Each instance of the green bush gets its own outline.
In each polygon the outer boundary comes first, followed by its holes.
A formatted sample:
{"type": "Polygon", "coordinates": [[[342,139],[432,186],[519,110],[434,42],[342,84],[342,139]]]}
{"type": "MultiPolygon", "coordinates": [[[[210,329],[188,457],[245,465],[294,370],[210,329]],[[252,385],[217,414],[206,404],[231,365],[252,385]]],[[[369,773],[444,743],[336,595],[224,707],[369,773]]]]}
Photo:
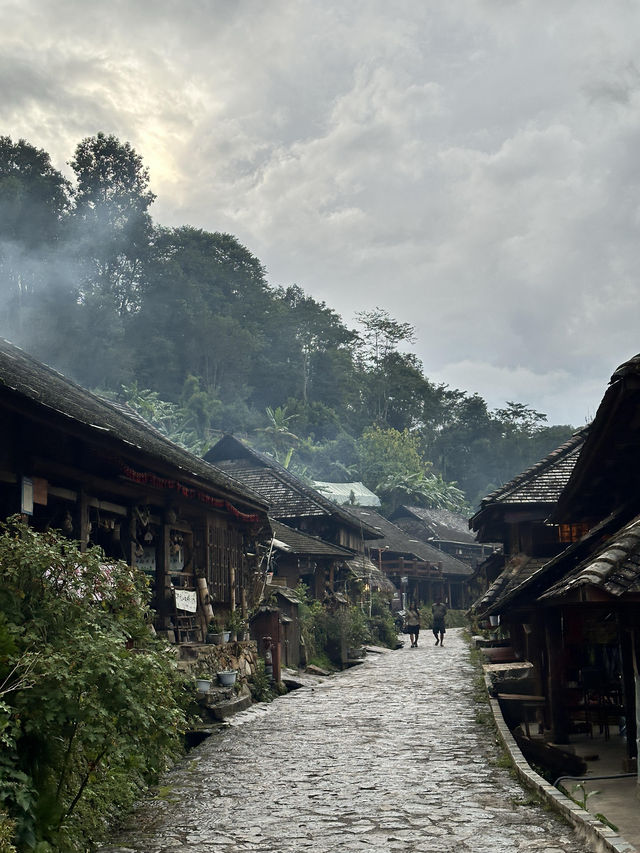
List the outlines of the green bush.
{"type": "Polygon", "coordinates": [[[330,610],[317,600],[310,598],[307,587],[301,583],[296,590],[300,601],[300,610],[301,628],[309,662],[325,667],[329,665],[340,666],[348,649],[360,647],[364,644],[373,642],[393,648],[397,641],[397,633],[387,599],[378,593],[373,593],[371,601],[371,613],[370,617],[357,605],[330,610]]]}
{"type": "Polygon", "coordinates": [[[147,584],[144,576],[122,562],[106,564],[101,550],[93,547],[82,554],[75,544],[54,531],[39,534],[15,517],[0,527],[0,701],[0,800],[16,828],[13,842],[19,851],[80,851],[103,833],[107,821],[131,805],[144,786],[155,781],[180,749],[185,726],[184,697],[188,696],[171,651],[151,634],[147,584]]]}
{"type": "Polygon", "coordinates": [[[391,648],[395,647],[398,640],[398,634],[388,597],[385,596],[378,592],[372,593],[371,608],[371,616],[369,619],[369,630],[373,643],[391,648]]]}

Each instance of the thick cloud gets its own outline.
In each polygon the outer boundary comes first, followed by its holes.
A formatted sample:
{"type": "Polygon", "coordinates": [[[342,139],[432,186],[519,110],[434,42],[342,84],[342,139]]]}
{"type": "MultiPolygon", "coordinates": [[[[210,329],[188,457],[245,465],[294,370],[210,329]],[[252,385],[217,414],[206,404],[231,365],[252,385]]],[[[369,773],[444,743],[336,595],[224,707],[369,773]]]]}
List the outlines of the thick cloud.
{"type": "Polygon", "coordinates": [[[5,83],[0,94],[3,132],[45,148],[62,169],[80,138],[103,129],[131,142],[152,171],[156,221],[234,232],[267,266],[272,284],[297,283],[353,321],[353,312],[379,305],[418,328],[417,350],[430,377],[484,395],[493,407],[515,398],[549,413],[550,421],[582,424],[595,410],[614,366],[640,349],[638,322],[640,83],[640,6],[627,0],[519,0],[428,0],[327,2],[275,0],[154,2],[0,2],[2,17],[0,72],[5,83]]]}

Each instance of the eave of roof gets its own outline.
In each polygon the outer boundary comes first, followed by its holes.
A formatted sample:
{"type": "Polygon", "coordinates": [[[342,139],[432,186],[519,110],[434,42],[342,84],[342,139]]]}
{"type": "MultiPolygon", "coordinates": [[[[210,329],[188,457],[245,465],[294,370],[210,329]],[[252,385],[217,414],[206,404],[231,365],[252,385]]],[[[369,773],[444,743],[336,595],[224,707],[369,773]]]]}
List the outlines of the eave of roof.
{"type": "Polygon", "coordinates": [[[289,546],[291,553],[298,554],[307,554],[319,557],[325,556],[330,557],[341,557],[350,560],[353,556],[353,552],[306,533],[297,530],[274,519],[269,520],[276,538],[289,546]]]}
{"type": "MultiPolygon", "coordinates": [[[[273,476],[304,497],[316,507],[316,514],[322,514],[336,517],[354,527],[354,519],[345,508],[331,501],[314,488],[309,486],[290,472],[271,457],[252,448],[230,435],[226,435],[205,454],[204,458],[213,464],[223,466],[234,459],[243,458],[255,462],[257,467],[265,468],[272,472],[273,476]]],[[[376,531],[360,522],[359,530],[365,539],[376,538],[376,531]]],[[[290,516],[281,511],[277,514],[280,519],[297,517],[300,513],[292,512],[290,516]]],[[[241,470],[237,469],[236,475],[240,478],[245,476],[241,470]]]]}
{"type": "Polygon", "coordinates": [[[480,509],[469,521],[469,526],[475,530],[479,529],[490,510],[497,506],[508,504],[554,506],[569,479],[588,434],[589,427],[584,427],[573,434],[569,440],[503,486],[483,498],[480,509]]]}
{"type": "Polygon", "coordinates": [[[107,439],[115,442],[128,457],[146,458],[164,466],[168,466],[189,480],[195,479],[204,487],[218,493],[222,492],[239,501],[266,512],[267,505],[261,496],[251,491],[216,467],[176,445],[139,415],[127,413],[122,405],[114,404],[89,391],[7,341],[0,338],[0,387],[17,401],[28,401],[33,411],[40,410],[64,422],[76,424],[83,434],[102,445],[107,439]]]}
{"type": "Polygon", "coordinates": [[[443,573],[469,576],[472,572],[472,569],[454,557],[421,540],[409,536],[406,532],[371,508],[357,507],[350,507],[349,511],[361,519],[365,520],[378,531],[378,539],[367,543],[368,548],[377,548],[400,554],[426,562],[436,564],[442,564],[443,573]]]}
{"type": "Polygon", "coordinates": [[[638,515],[610,537],[586,559],[540,596],[540,600],[551,600],[564,597],[580,587],[590,586],[595,587],[612,596],[619,597],[634,588],[640,579],[640,515],[638,515]]]}

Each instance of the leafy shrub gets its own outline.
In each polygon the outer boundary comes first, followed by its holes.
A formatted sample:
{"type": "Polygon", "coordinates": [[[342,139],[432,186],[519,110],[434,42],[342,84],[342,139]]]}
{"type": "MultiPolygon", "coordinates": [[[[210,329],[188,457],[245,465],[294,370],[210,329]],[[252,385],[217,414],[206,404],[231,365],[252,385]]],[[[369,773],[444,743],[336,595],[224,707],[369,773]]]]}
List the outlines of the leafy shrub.
{"type": "Polygon", "coordinates": [[[265,669],[265,663],[262,658],[258,658],[256,671],[249,681],[249,687],[251,692],[252,698],[255,702],[269,702],[273,700],[275,696],[270,679],[267,675],[265,669]]]}
{"type": "Polygon", "coordinates": [[[181,747],[185,718],[182,703],[187,693],[171,652],[151,634],[147,584],[143,575],[121,562],[106,565],[101,550],[93,547],[82,554],[75,544],[53,530],[40,535],[15,517],[0,526],[0,684],[5,695],[0,695],[0,799],[16,827],[15,844],[18,850],[84,851],[88,839],[100,837],[108,820],[130,805],[145,785],[155,781],[181,747]]]}
{"type": "Polygon", "coordinates": [[[319,600],[310,598],[307,587],[300,583],[296,591],[300,600],[300,616],[302,633],[309,661],[326,667],[327,662],[338,666],[342,663],[347,649],[359,647],[366,643],[373,642],[392,647],[397,643],[397,632],[394,625],[393,617],[387,599],[378,593],[373,593],[371,603],[371,617],[367,616],[360,606],[342,607],[336,610],[327,609],[319,600]]]}
{"type": "Polygon", "coordinates": [[[389,605],[389,601],[387,597],[378,592],[372,593],[371,610],[371,616],[369,620],[369,629],[373,642],[391,648],[395,648],[398,638],[398,634],[392,611],[389,605]]]}

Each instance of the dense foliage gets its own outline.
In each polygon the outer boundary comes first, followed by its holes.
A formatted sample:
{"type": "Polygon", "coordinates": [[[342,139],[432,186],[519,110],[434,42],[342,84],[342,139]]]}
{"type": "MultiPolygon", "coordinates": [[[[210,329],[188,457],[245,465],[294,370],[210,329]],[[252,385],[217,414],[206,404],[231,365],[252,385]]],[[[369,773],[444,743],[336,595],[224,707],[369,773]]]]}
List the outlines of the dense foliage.
{"type": "Polygon", "coordinates": [[[0,138],[0,333],[88,387],[124,396],[177,441],[200,453],[223,431],[241,434],[300,474],[322,480],[361,480],[372,489],[380,488],[388,509],[399,501],[457,509],[476,504],[483,495],[542,457],[569,436],[571,427],[546,427],[546,416],[517,401],[491,412],[481,397],[430,382],[418,357],[406,349],[414,342],[414,330],[378,307],[359,313],[355,330],[348,328],[337,313],[296,286],[272,287],[261,262],[232,235],[188,227],[166,228],[154,224],[148,211],[155,197],[149,190],[149,175],[138,153],[115,137],[99,133],[80,142],[70,163],[75,179],[71,183],[52,167],[48,154],[22,141],[0,138]]]}
{"type": "Polygon", "coordinates": [[[16,830],[13,842],[19,851],[81,851],[104,830],[105,821],[133,802],[143,786],[153,781],[180,749],[185,718],[181,705],[187,696],[171,653],[151,635],[147,603],[147,584],[143,576],[122,562],[105,564],[98,548],[81,553],[74,543],[53,532],[39,534],[15,518],[0,526],[0,798],[0,836],[8,845],[9,829],[16,830]]]}
{"type": "Polygon", "coordinates": [[[369,643],[395,648],[398,639],[397,630],[388,597],[378,592],[368,592],[364,596],[362,590],[352,589],[350,597],[352,601],[360,598],[360,603],[347,606],[343,604],[332,607],[330,603],[323,604],[309,595],[308,588],[302,583],[295,589],[301,604],[299,610],[302,635],[309,663],[329,667],[342,666],[349,649],[360,649],[364,644],[369,643]]]}

